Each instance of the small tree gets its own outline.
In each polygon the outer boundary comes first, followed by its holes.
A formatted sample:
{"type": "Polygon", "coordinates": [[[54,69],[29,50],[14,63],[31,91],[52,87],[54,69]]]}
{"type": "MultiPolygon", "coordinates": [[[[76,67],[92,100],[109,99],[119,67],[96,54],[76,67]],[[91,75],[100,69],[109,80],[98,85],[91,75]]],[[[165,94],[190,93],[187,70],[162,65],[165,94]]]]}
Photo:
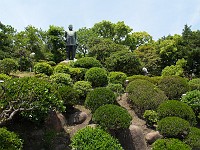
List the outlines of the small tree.
{"type": "Polygon", "coordinates": [[[13,72],[17,71],[18,67],[18,65],[17,61],[13,60],[15,59],[8,58],[4,58],[6,59],[0,60],[0,73],[3,73],[8,75],[12,72],[13,72]]]}

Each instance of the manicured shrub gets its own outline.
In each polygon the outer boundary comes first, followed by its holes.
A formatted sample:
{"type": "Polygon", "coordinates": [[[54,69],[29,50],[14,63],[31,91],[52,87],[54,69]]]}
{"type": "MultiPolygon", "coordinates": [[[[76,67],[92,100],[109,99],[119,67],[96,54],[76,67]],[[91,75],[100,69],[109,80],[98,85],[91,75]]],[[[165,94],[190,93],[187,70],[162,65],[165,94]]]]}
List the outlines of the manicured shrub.
{"type": "Polygon", "coordinates": [[[85,101],[85,106],[91,110],[93,112],[95,112],[96,109],[103,105],[108,104],[115,104],[116,102],[116,98],[114,92],[109,89],[105,87],[99,87],[97,88],[96,88],[88,93],[85,101]]]}
{"type": "Polygon", "coordinates": [[[95,112],[92,119],[95,123],[99,124],[102,128],[108,130],[112,129],[113,130],[129,128],[129,127],[131,123],[132,118],[126,109],[123,108],[119,106],[111,104],[107,104],[107,105],[100,106],[95,112]]]}
{"type": "Polygon", "coordinates": [[[69,71],[69,73],[71,77],[73,80],[73,82],[84,80],[85,72],[86,74],[87,69],[83,68],[71,68],[70,66],[69,71]]]}
{"type": "Polygon", "coordinates": [[[127,81],[128,79],[130,83],[131,82],[138,79],[146,80],[150,82],[152,82],[151,77],[142,75],[134,75],[127,77],[127,81]]]}
{"type": "Polygon", "coordinates": [[[155,141],[157,142],[154,142],[152,146],[152,150],[192,150],[191,147],[180,140],[178,139],[170,138],[168,139],[159,139],[155,141]]]}
{"type": "Polygon", "coordinates": [[[49,76],[53,73],[53,69],[52,66],[45,62],[39,62],[34,65],[34,70],[35,74],[43,73],[49,76]]]}
{"type": "Polygon", "coordinates": [[[120,96],[124,93],[124,89],[122,85],[123,84],[117,84],[109,83],[107,86],[107,88],[111,89],[115,94],[117,97],[120,96]]]}
{"type": "Polygon", "coordinates": [[[189,89],[188,83],[186,79],[178,76],[166,76],[162,78],[158,86],[160,89],[164,91],[166,95],[170,100],[173,99],[180,99],[182,94],[186,93],[189,89]]]}
{"type": "Polygon", "coordinates": [[[88,70],[87,71],[85,75],[85,80],[91,82],[93,87],[97,87],[106,86],[108,83],[108,79],[106,70],[102,68],[94,67],[92,68],[91,68],[88,70]]]}
{"type": "Polygon", "coordinates": [[[0,74],[0,80],[7,81],[5,80],[10,80],[11,78],[11,77],[5,74],[0,74]]]}
{"type": "Polygon", "coordinates": [[[72,83],[72,80],[69,74],[61,73],[57,73],[50,76],[51,83],[52,82],[54,82],[58,84],[65,85],[70,85],[71,87],[72,83]]]}
{"type": "Polygon", "coordinates": [[[195,127],[191,127],[190,130],[189,134],[187,136],[184,140],[184,142],[192,147],[192,149],[196,150],[200,149],[200,129],[195,127]]]}
{"type": "Polygon", "coordinates": [[[124,85],[125,81],[127,77],[125,73],[121,72],[110,72],[108,75],[109,83],[120,84],[124,85]]]}
{"type": "Polygon", "coordinates": [[[72,141],[71,145],[72,149],[83,150],[93,150],[97,149],[102,150],[123,150],[122,146],[120,144],[117,139],[115,139],[109,134],[103,130],[99,128],[98,128],[87,127],[80,130],[72,137],[71,141],[72,141]]]}
{"type": "Polygon", "coordinates": [[[62,63],[57,65],[54,67],[54,68],[53,72],[56,73],[69,73],[69,65],[65,64],[66,63],[62,63]]]}
{"type": "Polygon", "coordinates": [[[86,68],[88,69],[94,67],[101,67],[102,65],[101,64],[96,58],[92,57],[85,57],[78,59],[74,64],[75,67],[86,68]]]}
{"type": "Polygon", "coordinates": [[[168,117],[161,119],[158,123],[157,129],[164,137],[168,137],[181,138],[185,137],[189,132],[190,125],[189,122],[181,118],[177,117],[168,117]]]}
{"type": "Polygon", "coordinates": [[[157,110],[158,115],[160,119],[167,117],[169,117],[174,116],[179,117],[188,121],[191,125],[195,125],[196,123],[196,117],[194,112],[191,107],[184,103],[179,101],[173,100],[169,100],[167,101],[166,101],[161,104],[160,105],[157,110]]]}
{"type": "Polygon", "coordinates": [[[22,150],[23,146],[23,142],[19,137],[18,135],[13,132],[9,131],[5,128],[0,128],[0,150],[22,150]]]}
{"type": "Polygon", "coordinates": [[[153,127],[154,124],[157,124],[158,120],[158,115],[156,111],[152,110],[145,110],[144,115],[143,113],[143,117],[146,121],[146,124],[151,127],[153,127]]]}
{"type": "Polygon", "coordinates": [[[138,79],[131,82],[127,85],[126,90],[128,93],[128,98],[133,106],[136,108],[136,112],[140,115],[143,115],[144,111],[147,110],[156,110],[159,105],[164,101],[167,99],[167,98],[163,91],[162,91],[158,88],[152,83],[148,81],[139,79],[138,79]]]}
{"type": "Polygon", "coordinates": [[[0,73],[7,74],[8,75],[12,72],[14,72],[18,70],[18,65],[17,61],[13,60],[15,59],[7,58],[2,59],[4,60],[0,60],[0,73]]]}
{"type": "Polygon", "coordinates": [[[87,81],[79,81],[75,82],[75,83],[73,87],[77,92],[79,96],[79,97],[81,100],[85,100],[85,99],[87,95],[87,93],[89,93],[92,89],[91,83],[87,81]]]}
{"type": "Polygon", "coordinates": [[[188,82],[190,90],[200,90],[200,78],[197,78],[193,79],[188,82]]]}
{"type": "Polygon", "coordinates": [[[187,104],[193,109],[196,114],[198,114],[200,111],[200,90],[192,90],[194,91],[190,91],[185,94],[187,95],[182,96],[181,101],[187,104]]]}

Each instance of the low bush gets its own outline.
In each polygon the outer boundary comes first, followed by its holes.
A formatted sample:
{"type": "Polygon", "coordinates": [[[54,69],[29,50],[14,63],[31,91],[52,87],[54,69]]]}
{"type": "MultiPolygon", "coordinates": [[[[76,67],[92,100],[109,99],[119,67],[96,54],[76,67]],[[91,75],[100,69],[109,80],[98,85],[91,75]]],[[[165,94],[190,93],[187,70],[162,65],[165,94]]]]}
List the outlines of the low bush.
{"type": "Polygon", "coordinates": [[[196,123],[196,117],[194,112],[191,107],[184,103],[179,101],[173,100],[170,100],[166,101],[161,104],[160,105],[157,110],[157,112],[160,120],[161,119],[167,117],[169,117],[174,116],[179,117],[188,121],[191,125],[195,125],[196,123]]]}
{"type": "Polygon", "coordinates": [[[189,89],[189,88],[188,84],[187,79],[177,76],[166,76],[162,78],[158,85],[159,88],[164,91],[166,95],[169,99],[169,100],[176,99],[180,99],[182,95],[182,94],[186,93],[189,89]]]}
{"type": "Polygon", "coordinates": [[[175,138],[179,138],[181,139],[185,137],[189,132],[190,126],[189,122],[181,118],[177,117],[168,117],[161,119],[158,123],[157,129],[164,137],[175,138]]]}
{"type": "Polygon", "coordinates": [[[71,141],[72,141],[71,145],[72,149],[87,150],[93,150],[97,149],[102,150],[123,150],[122,146],[120,144],[117,139],[115,139],[109,134],[103,130],[99,128],[98,128],[87,127],[80,130],[72,137],[71,141]]]}
{"type": "Polygon", "coordinates": [[[13,60],[15,59],[9,58],[5,58],[2,60],[0,60],[0,73],[7,74],[8,75],[12,72],[16,72],[18,69],[18,65],[17,61],[13,60]]]}
{"type": "Polygon", "coordinates": [[[136,107],[136,112],[140,115],[144,115],[142,114],[146,111],[144,110],[156,110],[159,105],[164,101],[167,99],[167,98],[163,91],[162,91],[158,88],[152,83],[148,81],[139,79],[138,79],[131,82],[127,85],[126,90],[128,93],[128,97],[133,106],[136,107]]]}
{"type": "Polygon", "coordinates": [[[170,138],[168,139],[159,139],[155,141],[157,142],[154,142],[152,146],[152,150],[192,150],[191,147],[180,140],[178,139],[170,138]]]}
{"type": "Polygon", "coordinates": [[[196,150],[200,149],[200,129],[195,127],[191,127],[190,130],[189,134],[187,136],[184,140],[185,143],[189,145],[195,150],[196,150]]]}
{"type": "Polygon", "coordinates": [[[53,69],[52,66],[45,62],[39,62],[34,65],[34,70],[35,74],[37,74],[41,73],[45,74],[49,76],[53,73],[53,69]]]}
{"type": "Polygon", "coordinates": [[[193,109],[196,114],[198,114],[200,111],[200,90],[192,90],[194,91],[190,91],[185,94],[187,95],[182,96],[181,101],[187,104],[193,109]]]}
{"type": "Polygon", "coordinates": [[[85,72],[86,74],[87,69],[83,68],[71,68],[70,66],[69,71],[69,73],[71,77],[73,80],[73,82],[84,80],[85,72]]]}
{"type": "Polygon", "coordinates": [[[76,67],[85,68],[89,69],[93,67],[102,67],[101,63],[95,58],[93,57],[84,57],[79,59],[74,63],[75,68],[76,67]]]}
{"type": "Polygon", "coordinates": [[[146,121],[146,124],[151,127],[153,127],[154,124],[157,124],[158,120],[158,113],[156,111],[152,110],[145,110],[144,115],[143,113],[143,117],[146,121]]]}
{"type": "Polygon", "coordinates": [[[96,109],[103,105],[108,104],[115,104],[116,102],[116,98],[114,92],[109,89],[105,87],[99,87],[97,88],[96,88],[88,93],[85,101],[85,106],[91,110],[93,112],[95,112],[96,109]]]}
{"type": "Polygon", "coordinates": [[[92,68],[91,68],[88,70],[87,71],[85,75],[85,80],[91,82],[93,87],[97,87],[106,86],[108,83],[108,79],[106,70],[102,68],[94,67],[92,68]]]}
{"type": "Polygon", "coordinates": [[[5,81],[11,79],[11,77],[5,74],[0,74],[0,80],[1,80],[5,81]]]}
{"type": "Polygon", "coordinates": [[[190,90],[200,90],[200,78],[197,78],[193,79],[188,82],[190,90]]]}
{"type": "Polygon", "coordinates": [[[55,82],[55,83],[63,85],[67,85],[72,86],[72,80],[69,74],[61,73],[57,73],[50,76],[50,78],[51,82],[55,82]]]}
{"type": "Polygon", "coordinates": [[[54,68],[53,72],[56,73],[69,73],[69,67],[70,69],[69,65],[65,64],[66,63],[62,63],[57,65],[54,67],[54,68]]]}
{"type": "Polygon", "coordinates": [[[103,129],[110,130],[124,129],[129,128],[129,127],[131,123],[132,118],[126,109],[123,108],[119,106],[111,104],[107,104],[107,105],[100,106],[95,112],[92,119],[95,123],[99,124],[103,129]]]}
{"type": "Polygon", "coordinates": [[[18,135],[13,132],[9,131],[5,128],[0,128],[0,150],[22,150],[23,146],[23,142],[19,137],[18,135]]]}
{"type": "Polygon", "coordinates": [[[130,83],[131,82],[138,79],[146,80],[150,82],[152,82],[151,77],[142,75],[134,75],[127,77],[127,81],[128,79],[130,83]]]}
{"type": "Polygon", "coordinates": [[[122,84],[123,86],[127,77],[127,75],[125,73],[121,72],[110,72],[108,75],[109,83],[118,84],[122,84]]]}
{"type": "Polygon", "coordinates": [[[117,84],[109,83],[107,86],[107,88],[111,89],[111,90],[115,93],[116,97],[120,96],[124,93],[124,89],[122,85],[123,84],[117,84]]]}

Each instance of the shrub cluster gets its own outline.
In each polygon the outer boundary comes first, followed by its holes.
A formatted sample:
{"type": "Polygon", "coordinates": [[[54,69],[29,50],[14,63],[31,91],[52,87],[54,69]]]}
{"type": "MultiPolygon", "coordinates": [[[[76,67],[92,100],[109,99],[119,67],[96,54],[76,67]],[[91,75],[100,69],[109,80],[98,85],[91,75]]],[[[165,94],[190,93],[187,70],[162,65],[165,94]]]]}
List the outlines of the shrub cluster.
{"type": "Polygon", "coordinates": [[[116,102],[116,98],[114,92],[109,89],[105,87],[99,87],[97,88],[96,88],[88,93],[85,101],[85,106],[91,110],[93,112],[95,112],[96,109],[103,105],[108,104],[115,104],[116,102]]]}
{"type": "Polygon", "coordinates": [[[0,73],[7,74],[8,75],[12,72],[14,72],[18,70],[18,65],[17,61],[13,60],[15,59],[7,58],[2,59],[4,60],[0,60],[0,73]]]}
{"type": "Polygon", "coordinates": [[[174,116],[179,117],[188,121],[191,125],[195,125],[196,123],[196,117],[194,112],[191,107],[184,103],[179,101],[173,100],[169,100],[167,101],[166,101],[161,104],[160,105],[157,110],[158,115],[160,119],[167,117],[171,117],[174,116]]]}
{"type": "Polygon", "coordinates": [[[86,68],[88,69],[94,67],[102,67],[101,63],[95,58],[93,57],[84,57],[79,59],[74,63],[74,65],[75,67],[86,68]]]}
{"type": "Polygon", "coordinates": [[[125,73],[121,72],[113,72],[115,71],[111,72],[108,74],[109,83],[120,84],[124,85],[125,81],[127,77],[127,75],[125,73]]]}
{"type": "Polygon", "coordinates": [[[106,70],[102,68],[94,67],[92,68],[91,68],[88,70],[87,71],[85,75],[85,80],[91,82],[93,87],[99,87],[104,86],[108,84],[108,79],[106,70]]]}
{"type": "Polygon", "coordinates": [[[1,80],[5,81],[11,79],[11,77],[5,74],[0,74],[0,80],[1,80]]]}
{"type": "Polygon", "coordinates": [[[111,90],[115,93],[116,97],[120,96],[124,93],[124,89],[122,85],[123,84],[117,84],[109,83],[107,86],[107,88],[111,89],[111,90]]]}
{"type": "Polygon", "coordinates": [[[123,149],[119,142],[115,139],[109,134],[103,130],[99,128],[98,128],[87,127],[80,130],[72,137],[71,141],[72,141],[71,145],[72,149],[85,150],[93,150],[97,149],[104,150],[123,150],[123,149]]]}
{"type": "Polygon", "coordinates": [[[160,131],[161,134],[165,137],[184,138],[182,137],[184,137],[188,134],[190,126],[189,122],[181,118],[177,117],[168,117],[161,119],[158,123],[157,130],[160,131]]]}
{"type": "Polygon", "coordinates": [[[146,120],[146,124],[151,127],[158,122],[158,113],[156,111],[152,110],[145,110],[144,114],[143,115],[144,119],[146,120]]]}
{"type": "Polygon", "coordinates": [[[187,136],[184,140],[185,143],[189,145],[194,149],[199,149],[200,147],[200,129],[195,127],[191,127],[190,130],[189,134],[187,136]]]}
{"type": "Polygon", "coordinates": [[[153,110],[157,109],[157,108],[161,103],[167,99],[167,98],[163,91],[162,91],[158,88],[152,83],[148,81],[139,79],[138,79],[131,82],[127,85],[126,90],[128,93],[128,97],[133,106],[135,106],[137,110],[135,111],[139,113],[139,115],[143,115],[144,111],[147,110],[153,110]]]}
{"type": "Polygon", "coordinates": [[[95,123],[99,124],[102,128],[110,130],[111,129],[117,130],[118,129],[122,129],[129,128],[129,127],[131,123],[132,118],[126,109],[123,108],[119,106],[111,104],[107,104],[107,105],[100,106],[95,112],[92,119],[95,123]]]}
{"type": "Polygon", "coordinates": [[[37,74],[41,73],[45,74],[49,76],[53,73],[53,69],[52,66],[45,62],[39,62],[34,65],[34,70],[35,74],[37,74]]]}
{"type": "Polygon", "coordinates": [[[74,82],[84,80],[85,72],[86,74],[87,69],[83,68],[74,68],[70,67],[69,69],[69,73],[74,82]]]}
{"type": "Polygon", "coordinates": [[[188,84],[187,79],[177,76],[166,76],[162,78],[158,85],[159,88],[164,91],[166,95],[170,100],[175,99],[180,99],[182,95],[182,94],[186,93],[189,89],[189,88],[188,84]]]}
{"type": "Polygon", "coordinates": [[[188,82],[190,90],[200,90],[200,78],[197,78],[193,79],[188,82]]]}
{"type": "Polygon", "coordinates": [[[56,73],[50,76],[50,78],[51,82],[55,82],[55,83],[63,85],[70,85],[71,87],[72,83],[72,80],[69,74],[61,73],[56,73]]]}
{"type": "Polygon", "coordinates": [[[13,132],[9,131],[8,130],[4,128],[0,128],[0,150],[22,150],[23,146],[23,141],[19,138],[20,137],[13,132]]]}
{"type": "Polygon", "coordinates": [[[53,72],[56,73],[69,73],[69,66],[66,64],[63,63],[56,65],[54,68],[53,72]]]}

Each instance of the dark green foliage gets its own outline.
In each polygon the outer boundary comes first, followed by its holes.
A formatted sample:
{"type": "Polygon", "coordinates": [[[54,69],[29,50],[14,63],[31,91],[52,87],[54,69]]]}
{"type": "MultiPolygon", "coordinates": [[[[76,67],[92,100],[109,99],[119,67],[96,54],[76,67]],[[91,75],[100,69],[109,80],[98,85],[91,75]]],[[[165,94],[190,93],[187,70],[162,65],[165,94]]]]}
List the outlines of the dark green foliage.
{"type": "Polygon", "coordinates": [[[185,137],[189,132],[190,125],[189,122],[181,118],[177,117],[168,117],[161,119],[158,123],[157,129],[164,137],[168,137],[181,138],[185,137]]]}
{"type": "Polygon", "coordinates": [[[171,138],[167,139],[159,139],[155,141],[157,142],[153,143],[153,145],[152,150],[192,150],[190,146],[184,143],[180,140],[178,139],[171,138]]]}
{"type": "Polygon", "coordinates": [[[200,129],[195,127],[191,127],[190,130],[189,134],[187,136],[184,140],[185,143],[189,145],[195,150],[196,150],[200,149],[200,129]]]}
{"type": "Polygon", "coordinates": [[[109,130],[125,129],[129,128],[129,127],[131,123],[132,118],[126,109],[123,108],[119,106],[111,104],[107,104],[107,105],[100,106],[95,112],[92,119],[95,123],[99,124],[103,129],[109,130]]]}
{"type": "Polygon", "coordinates": [[[160,82],[158,86],[159,86],[160,89],[164,91],[166,95],[170,100],[173,99],[180,99],[182,94],[186,93],[189,89],[187,79],[177,76],[165,76],[167,77],[163,77],[160,82]]]}
{"type": "Polygon", "coordinates": [[[115,104],[116,102],[116,98],[114,92],[109,89],[105,87],[99,87],[97,88],[96,88],[88,93],[86,98],[85,105],[88,108],[93,112],[95,112],[96,109],[103,105],[108,104],[115,104]]]}
{"type": "Polygon", "coordinates": [[[27,71],[32,65],[32,64],[31,60],[27,57],[24,57],[22,55],[18,61],[19,67],[20,72],[21,71],[27,71]]]}
{"type": "Polygon", "coordinates": [[[112,83],[116,84],[120,84],[124,85],[125,81],[127,77],[125,73],[121,72],[110,72],[108,75],[109,82],[112,83]]]}
{"type": "Polygon", "coordinates": [[[72,141],[71,145],[72,149],[83,150],[93,150],[97,149],[102,150],[123,150],[119,142],[106,132],[103,130],[99,128],[98,128],[87,127],[80,130],[72,137],[71,141],[72,141]]]}
{"type": "Polygon", "coordinates": [[[198,90],[193,90],[195,91],[190,91],[185,94],[187,95],[182,96],[181,101],[187,104],[193,109],[196,114],[198,114],[200,111],[200,91],[198,90]]]}
{"type": "Polygon", "coordinates": [[[0,74],[0,80],[4,80],[3,81],[11,79],[11,77],[5,74],[0,74]]]}
{"type": "Polygon", "coordinates": [[[158,113],[156,111],[152,110],[145,110],[144,114],[143,115],[144,119],[146,120],[146,124],[151,127],[154,127],[152,126],[158,122],[158,113]]]}
{"type": "Polygon", "coordinates": [[[93,87],[97,87],[106,86],[108,83],[108,79],[106,70],[102,68],[94,67],[92,68],[91,68],[88,70],[87,71],[85,75],[85,80],[91,82],[93,87]]]}
{"type": "Polygon", "coordinates": [[[200,78],[196,78],[194,79],[193,79],[188,82],[190,89],[191,90],[200,90],[200,78]]]}
{"type": "Polygon", "coordinates": [[[69,74],[61,73],[57,73],[50,76],[51,83],[52,82],[54,82],[58,84],[65,85],[70,85],[71,87],[72,83],[72,80],[69,74]]]}
{"type": "MultiPolygon", "coordinates": [[[[17,79],[19,78],[12,79],[7,82],[6,83],[6,88],[5,99],[4,99],[0,101],[0,105],[3,106],[2,110],[8,110],[9,108],[13,108],[7,113],[10,114],[14,111],[17,110],[25,117],[37,122],[43,121],[47,116],[49,110],[54,109],[60,111],[64,111],[64,108],[63,103],[58,93],[54,84],[50,83],[47,81],[33,77],[24,77],[22,78],[17,79]]],[[[0,121],[4,121],[8,118],[0,118],[1,119],[0,121]]]]}
{"type": "Polygon", "coordinates": [[[91,83],[87,81],[79,81],[75,82],[75,83],[73,87],[77,92],[81,100],[85,100],[86,97],[88,92],[90,92],[92,89],[91,83]]]}
{"type": "Polygon", "coordinates": [[[85,57],[78,59],[74,64],[75,67],[86,68],[88,69],[94,67],[101,67],[102,65],[101,64],[96,58],[92,57],[85,57]]]}
{"type": "Polygon", "coordinates": [[[85,72],[86,74],[87,69],[83,68],[71,68],[70,66],[69,71],[69,73],[71,77],[73,80],[73,82],[84,80],[85,72]]]}
{"type": "Polygon", "coordinates": [[[23,141],[19,138],[20,137],[13,132],[9,131],[8,130],[4,128],[0,128],[0,150],[22,150],[23,146],[23,141]]]}
{"type": "Polygon", "coordinates": [[[53,68],[51,67],[52,66],[45,62],[38,62],[40,63],[36,63],[34,66],[34,70],[35,74],[43,73],[49,76],[53,73],[53,68]]]}
{"type": "Polygon", "coordinates": [[[120,96],[124,93],[124,89],[122,85],[123,84],[117,84],[109,83],[107,86],[107,88],[111,89],[115,94],[116,96],[120,96]]]}
{"type": "Polygon", "coordinates": [[[173,100],[169,100],[164,102],[158,107],[157,111],[159,118],[162,119],[162,118],[174,116],[179,117],[188,121],[191,125],[195,125],[196,123],[196,118],[195,114],[192,109],[191,107],[184,103],[179,101],[173,100]]]}
{"type": "Polygon", "coordinates": [[[54,71],[52,72],[57,73],[69,73],[69,66],[67,64],[63,63],[59,64],[54,67],[54,71]]]}
{"type": "Polygon", "coordinates": [[[128,97],[131,103],[135,108],[136,106],[136,111],[139,115],[143,115],[144,111],[147,110],[156,110],[159,105],[164,101],[167,99],[167,98],[163,91],[162,91],[152,83],[148,81],[139,79],[138,79],[131,82],[127,85],[126,90],[128,93],[128,97]]]}
{"type": "Polygon", "coordinates": [[[12,72],[13,72],[17,71],[18,67],[18,65],[17,61],[13,60],[15,59],[7,58],[2,59],[4,60],[0,60],[0,73],[7,74],[8,75],[12,72]]]}

